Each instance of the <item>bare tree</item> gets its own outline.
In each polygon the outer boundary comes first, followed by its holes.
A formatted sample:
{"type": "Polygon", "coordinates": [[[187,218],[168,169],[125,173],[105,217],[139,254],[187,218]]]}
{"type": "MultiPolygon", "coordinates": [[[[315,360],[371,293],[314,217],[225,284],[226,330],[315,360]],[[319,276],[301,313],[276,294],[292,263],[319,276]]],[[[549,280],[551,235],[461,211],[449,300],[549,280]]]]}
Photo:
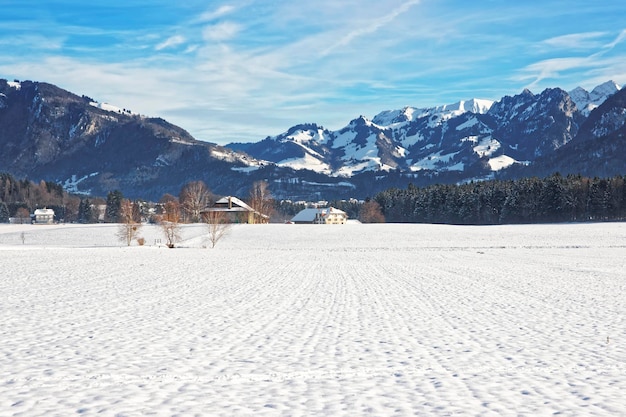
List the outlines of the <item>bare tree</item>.
{"type": "Polygon", "coordinates": [[[138,234],[142,226],[137,217],[137,209],[132,201],[124,198],[120,203],[120,208],[118,216],[120,223],[117,234],[119,241],[126,242],[129,247],[133,239],[139,238],[138,234]]]}
{"type": "Polygon", "coordinates": [[[195,181],[186,184],[181,191],[179,198],[181,204],[184,212],[185,220],[192,222],[197,222],[201,221],[200,211],[207,207],[212,197],[212,194],[203,181],[195,181]]]}
{"type": "Polygon", "coordinates": [[[30,223],[31,219],[30,213],[28,209],[23,207],[20,207],[16,212],[15,218],[16,217],[20,224],[29,223],[30,223]]]}
{"type": "Polygon", "coordinates": [[[255,213],[255,223],[264,223],[268,222],[274,210],[274,202],[267,181],[255,181],[250,189],[249,198],[249,204],[258,214],[255,213]]]}
{"type": "Polygon", "coordinates": [[[164,207],[164,211],[159,217],[159,223],[163,233],[165,235],[167,243],[166,243],[169,248],[174,248],[176,243],[180,242],[182,239],[180,221],[180,206],[177,201],[172,200],[165,203],[164,207]]]}
{"type": "Polygon", "coordinates": [[[385,219],[381,206],[374,200],[367,200],[362,206],[359,212],[359,220],[363,223],[384,223],[385,219]]]}
{"type": "Polygon", "coordinates": [[[224,212],[220,211],[209,211],[204,214],[204,219],[206,223],[207,227],[208,236],[208,240],[211,244],[211,248],[215,247],[218,241],[228,233],[232,225],[228,220],[228,218],[224,212]]]}

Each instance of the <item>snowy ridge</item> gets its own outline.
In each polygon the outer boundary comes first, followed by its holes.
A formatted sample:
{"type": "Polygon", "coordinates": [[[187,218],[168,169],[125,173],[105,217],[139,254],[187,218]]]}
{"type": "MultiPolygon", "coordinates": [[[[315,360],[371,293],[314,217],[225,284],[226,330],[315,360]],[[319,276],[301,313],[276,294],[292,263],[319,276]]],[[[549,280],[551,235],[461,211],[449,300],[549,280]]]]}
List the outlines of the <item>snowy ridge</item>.
{"type": "Polygon", "coordinates": [[[590,112],[604,102],[609,97],[621,89],[621,87],[612,80],[596,86],[590,93],[581,87],[577,87],[573,90],[569,92],[571,98],[582,113],[588,116],[590,112]]]}
{"type": "Polygon", "coordinates": [[[468,112],[479,114],[483,114],[487,112],[493,103],[493,101],[480,99],[472,99],[465,101],[460,101],[452,104],[439,106],[428,108],[424,108],[406,107],[400,110],[386,110],[373,117],[372,122],[382,127],[396,127],[400,124],[413,121],[424,117],[437,116],[441,119],[445,120],[462,114],[468,112]]]}
{"type": "MultiPolygon", "coordinates": [[[[474,99],[428,108],[407,107],[380,112],[371,119],[361,116],[353,120],[345,127],[336,131],[328,131],[314,124],[296,126],[284,134],[269,139],[283,146],[256,156],[281,165],[299,169],[308,169],[336,176],[350,176],[367,171],[414,171],[461,172],[479,163],[492,173],[517,163],[526,165],[528,161],[562,146],[573,138],[580,123],[580,108],[584,106],[586,112],[600,104],[619,88],[614,82],[608,82],[598,86],[590,94],[580,88],[573,91],[571,99],[566,92],[557,88],[545,90],[537,95],[526,89],[519,95],[512,97],[507,96],[496,102],[488,100],[474,99]],[[557,118],[561,132],[553,126],[557,118]],[[554,119],[559,112],[563,115],[554,119]]],[[[480,175],[489,175],[488,171],[480,175]]]]}
{"type": "Polygon", "coordinates": [[[135,115],[138,113],[134,113],[127,109],[123,109],[114,105],[104,102],[106,103],[94,102],[90,102],[89,104],[94,107],[110,112],[112,112],[122,114],[130,114],[128,115],[135,114],[135,115]]]}

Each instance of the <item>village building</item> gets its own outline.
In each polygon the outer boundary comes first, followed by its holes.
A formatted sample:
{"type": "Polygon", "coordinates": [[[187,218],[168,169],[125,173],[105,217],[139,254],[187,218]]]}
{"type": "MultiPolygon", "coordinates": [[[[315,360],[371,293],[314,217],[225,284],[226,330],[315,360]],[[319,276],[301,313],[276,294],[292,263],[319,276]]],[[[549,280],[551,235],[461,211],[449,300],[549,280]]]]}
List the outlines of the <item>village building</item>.
{"type": "Polygon", "coordinates": [[[34,211],[33,220],[33,224],[54,224],[54,214],[55,216],[54,210],[46,208],[41,209],[37,209],[34,211]]]}
{"type": "Polygon", "coordinates": [[[227,196],[220,199],[211,207],[206,208],[200,212],[203,216],[212,213],[224,213],[230,223],[245,223],[252,224],[269,223],[269,216],[259,212],[238,198],[231,196],[227,196]]]}
{"type": "Polygon", "coordinates": [[[332,207],[326,208],[310,208],[304,209],[291,219],[291,222],[297,224],[346,224],[348,217],[346,212],[332,207]]]}

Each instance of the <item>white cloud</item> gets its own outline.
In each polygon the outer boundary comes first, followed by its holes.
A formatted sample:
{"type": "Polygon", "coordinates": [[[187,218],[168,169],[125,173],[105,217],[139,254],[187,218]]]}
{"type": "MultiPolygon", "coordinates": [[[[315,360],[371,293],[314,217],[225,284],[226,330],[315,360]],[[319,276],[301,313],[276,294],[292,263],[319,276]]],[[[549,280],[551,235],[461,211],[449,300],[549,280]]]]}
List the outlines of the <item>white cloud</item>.
{"type": "Polygon", "coordinates": [[[594,32],[568,35],[552,38],[543,43],[573,49],[578,45],[588,47],[594,46],[595,51],[588,55],[580,57],[564,57],[541,60],[526,66],[513,79],[521,81],[531,81],[527,87],[531,89],[539,87],[546,80],[566,79],[571,74],[577,74],[576,85],[585,85],[593,87],[592,82],[600,83],[606,81],[610,78],[618,79],[624,73],[623,69],[626,62],[626,57],[622,56],[610,57],[612,50],[626,38],[626,30],[622,30],[611,43],[603,44],[595,39],[608,36],[606,32],[594,32]],[[598,74],[607,74],[601,76],[598,74]]]}
{"type": "Polygon", "coordinates": [[[19,55],[10,52],[20,39],[13,35],[0,38],[0,73],[7,77],[51,82],[78,94],[84,94],[146,115],[162,117],[190,131],[196,138],[215,142],[259,140],[268,135],[277,134],[300,122],[315,122],[336,130],[359,114],[371,116],[384,109],[445,104],[473,97],[496,99],[525,87],[566,87],[569,82],[587,86],[590,79],[624,81],[626,64],[620,51],[626,30],[596,25],[596,31],[567,34],[572,26],[547,28],[543,39],[528,26],[537,20],[536,11],[523,5],[488,9],[474,2],[451,8],[437,1],[395,0],[384,2],[369,0],[321,0],[313,2],[270,2],[255,0],[238,0],[235,4],[184,14],[170,25],[112,32],[96,26],[86,35],[81,28],[54,30],[47,51],[38,46],[46,41],[41,37],[20,40],[36,53],[19,55]],[[90,44],[87,40],[101,36],[107,41],[90,44]]]}
{"type": "Polygon", "coordinates": [[[377,32],[380,28],[389,24],[400,15],[408,11],[411,7],[420,3],[420,0],[408,0],[386,15],[378,18],[376,18],[366,24],[360,23],[358,28],[353,30],[344,36],[337,42],[333,44],[324,51],[323,50],[323,55],[327,55],[337,48],[349,45],[354,39],[377,32]]]}
{"type": "Polygon", "coordinates": [[[531,89],[537,85],[540,81],[551,78],[557,78],[561,72],[567,71],[575,69],[588,68],[595,65],[593,61],[586,57],[577,58],[573,57],[568,58],[556,58],[544,60],[526,66],[523,70],[521,75],[517,79],[521,81],[532,80],[532,83],[526,87],[531,89]]]}
{"type": "Polygon", "coordinates": [[[221,42],[229,40],[235,37],[241,29],[241,25],[233,22],[224,22],[213,25],[207,26],[203,29],[203,39],[207,41],[212,41],[221,42]]]}
{"type": "Polygon", "coordinates": [[[610,49],[612,49],[620,43],[625,39],[626,39],[626,29],[625,29],[621,31],[615,39],[615,40],[605,46],[605,48],[610,49]]]}
{"type": "Polygon", "coordinates": [[[607,34],[604,32],[589,32],[585,33],[570,34],[551,38],[544,41],[544,44],[551,47],[572,50],[576,50],[594,48],[600,47],[602,45],[600,37],[601,38],[607,34]]]}
{"type": "Polygon", "coordinates": [[[175,47],[181,45],[185,43],[186,39],[184,36],[180,35],[175,35],[158,44],[155,48],[155,50],[159,51],[165,49],[175,47]]]}
{"type": "Polygon", "coordinates": [[[203,13],[195,20],[198,22],[207,22],[215,20],[226,15],[230,14],[236,10],[235,6],[228,5],[224,5],[215,10],[210,10],[203,13]]]}

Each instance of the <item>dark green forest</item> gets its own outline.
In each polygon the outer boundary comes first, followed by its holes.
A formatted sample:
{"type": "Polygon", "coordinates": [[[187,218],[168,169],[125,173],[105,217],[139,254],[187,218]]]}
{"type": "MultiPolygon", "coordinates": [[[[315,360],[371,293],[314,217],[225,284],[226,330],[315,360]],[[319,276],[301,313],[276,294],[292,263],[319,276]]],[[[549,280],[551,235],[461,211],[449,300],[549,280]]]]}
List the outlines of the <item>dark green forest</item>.
{"type": "Polygon", "coordinates": [[[558,173],[545,178],[526,178],[515,180],[495,180],[475,182],[459,185],[436,185],[420,188],[411,185],[406,189],[389,189],[378,194],[375,199],[381,206],[386,222],[435,223],[473,225],[483,225],[523,223],[572,222],[597,221],[621,221],[626,219],[626,180],[624,176],[618,176],[611,178],[588,178],[578,175],[561,176],[558,173]]]}

